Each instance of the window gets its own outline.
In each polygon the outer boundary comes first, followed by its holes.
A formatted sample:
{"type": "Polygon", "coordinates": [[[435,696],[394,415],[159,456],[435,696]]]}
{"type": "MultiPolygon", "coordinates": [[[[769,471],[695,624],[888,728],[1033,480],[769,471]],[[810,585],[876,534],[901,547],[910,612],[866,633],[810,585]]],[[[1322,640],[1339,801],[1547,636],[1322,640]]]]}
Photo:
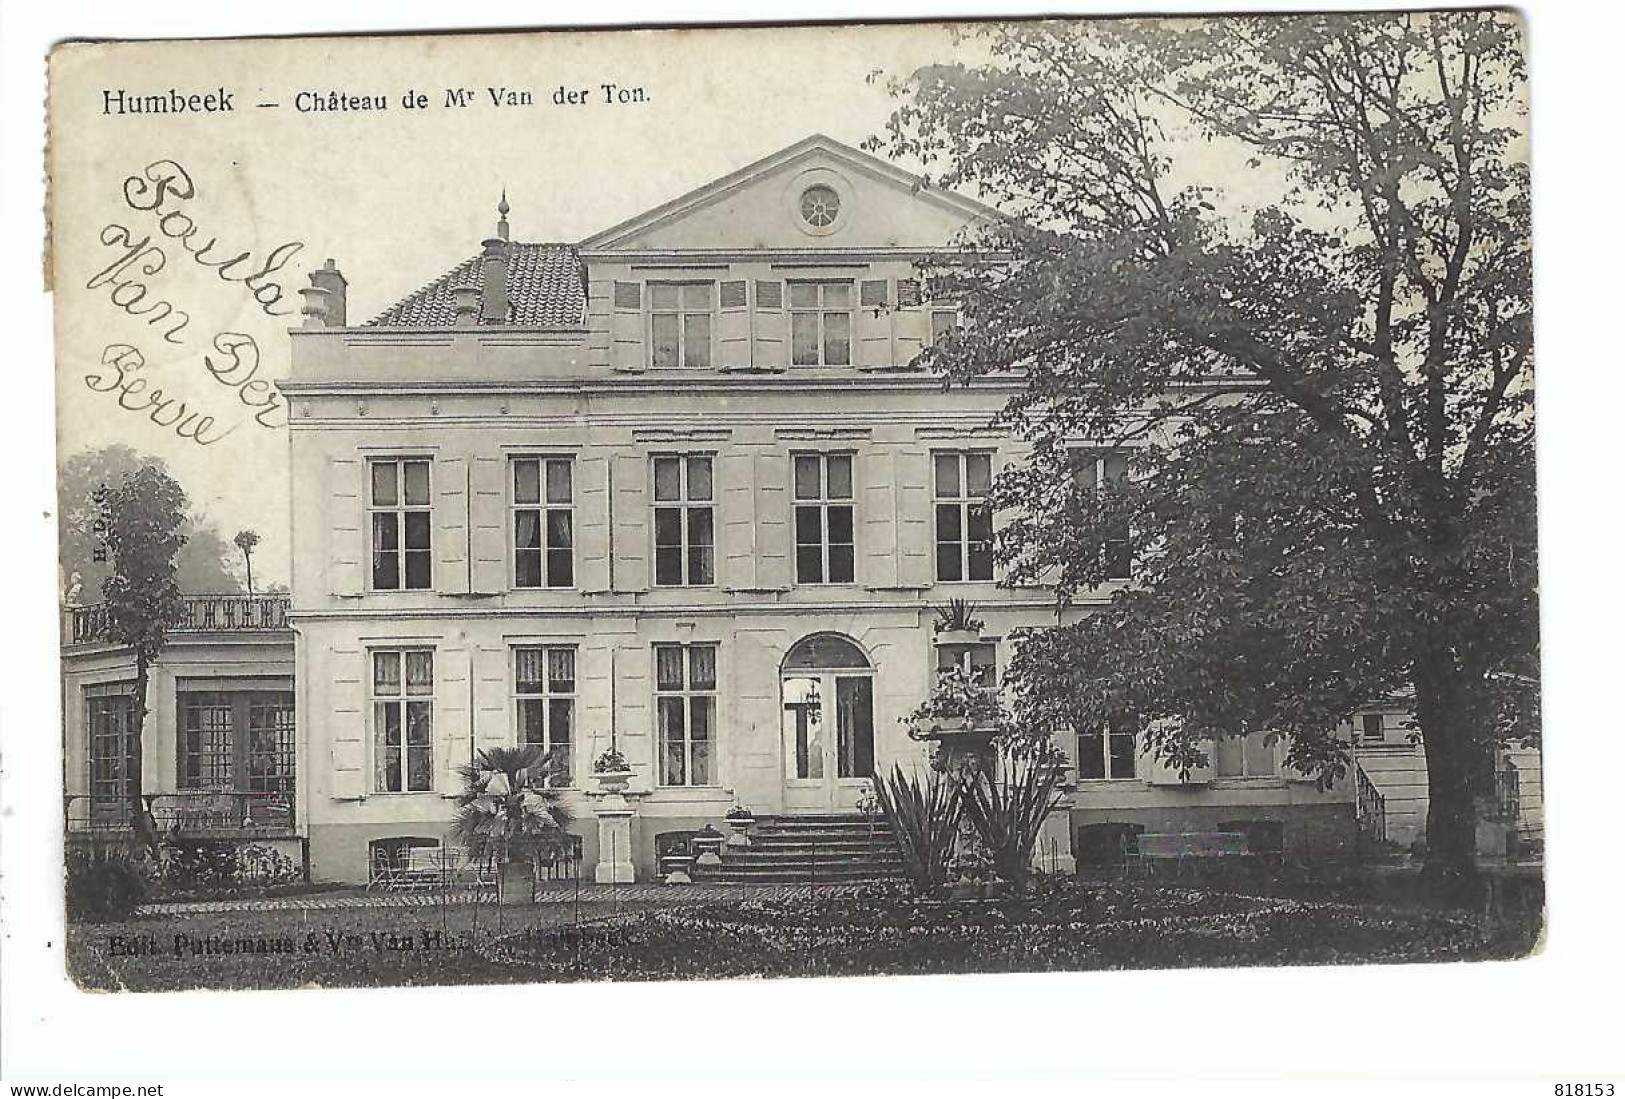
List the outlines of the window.
{"type": "MultiPolygon", "coordinates": [[[[1114,492],[1121,491],[1127,484],[1128,456],[1120,451],[1077,449],[1071,452],[1074,484],[1081,493],[1114,492]]],[[[1131,576],[1132,550],[1128,528],[1124,525],[1113,529],[1102,542],[1101,551],[1105,576],[1109,579],[1127,579],[1131,576]]]]}
{"type": "Polygon", "coordinates": [[[714,583],[715,549],[713,498],[712,457],[705,455],[656,456],[653,460],[655,549],[655,583],[659,586],[708,585],[714,583]]]}
{"type": "Polygon", "coordinates": [[[516,458],[511,462],[514,553],[514,586],[520,588],[567,588],[573,586],[573,492],[571,459],[565,458],[516,458]]]}
{"type": "Polygon", "coordinates": [[[223,692],[188,692],[180,695],[178,701],[181,717],[181,747],[179,785],[182,789],[234,790],[234,703],[231,695],[223,692]]]}
{"type": "Polygon", "coordinates": [[[1361,739],[1364,744],[1382,744],[1385,740],[1385,735],[1383,714],[1361,714],[1361,739]]]}
{"type": "Polygon", "coordinates": [[[796,540],[796,580],[802,584],[853,583],[855,565],[853,491],[853,456],[849,454],[799,454],[794,457],[795,534],[796,540]]]}
{"type": "Polygon", "coordinates": [[[373,590],[428,590],[432,577],[431,543],[430,462],[426,459],[375,459],[369,462],[370,483],[369,502],[372,549],[371,576],[373,590]]]}
{"type": "Polygon", "coordinates": [[[89,788],[93,814],[108,811],[119,814],[128,794],[127,781],[134,768],[140,745],[134,731],[134,713],[133,684],[123,683],[87,689],[86,708],[88,743],[87,747],[89,788]]]}
{"type": "Polygon", "coordinates": [[[549,781],[552,786],[568,787],[574,784],[574,730],[576,677],[574,648],[569,647],[522,647],[514,649],[515,671],[515,697],[518,743],[523,746],[536,746],[550,752],[554,769],[549,781]]]}
{"type": "Polygon", "coordinates": [[[1112,721],[1106,726],[1077,733],[1079,779],[1102,780],[1131,779],[1135,777],[1136,757],[1136,742],[1135,725],[1131,720],[1112,721]]]}
{"type": "Polygon", "coordinates": [[[961,667],[970,674],[977,684],[988,689],[996,689],[998,685],[998,676],[995,644],[990,642],[936,645],[938,673],[961,667]]]}
{"type": "Polygon", "coordinates": [[[710,282],[688,282],[684,283],[653,283],[649,285],[652,364],[658,368],[675,368],[706,369],[712,365],[712,336],[715,284],[710,282]]]}
{"type": "Polygon", "coordinates": [[[849,281],[833,282],[790,282],[792,354],[792,366],[846,366],[851,364],[852,285],[849,281]]]}
{"type": "Polygon", "coordinates": [[[371,684],[376,791],[382,792],[415,792],[432,790],[433,664],[432,650],[407,650],[372,651],[372,675],[371,684]]]}
{"type": "Polygon", "coordinates": [[[991,488],[991,454],[987,452],[939,452],[934,455],[934,479],[936,558],[936,577],[938,581],[988,581],[993,579],[992,543],[993,539],[991,510],[985,500],[991,488]]]}
{"type": "Polygon", "coordinates": [[[177,786],[183,790],[227,790],[288,794],[295,789],[296,751],[294,705],[292,692],[272,690],[190,690],[177,693],[178,739],[177,786]]]}
{"type": "Polygon", "coordinates": [[[810,187],[802,193],[799,206],[802,219],[815,228],[826,228],[835,222],[839,214],[841,204],[839,196],[833,188],[821,184],[810,187]]]}
{"type": "Polygon", "coordinates": [[[1243,778],[1274,777],[1277,773],[1274,745],[1267,742],[1267,733],[1255,732],[1243,736],[1219,738],[1215,748],[1216,774],[1222,778],[1243,778]]]}
{"type": "Polygon", "coordinates": [[[288,794],[295,789],[296,756],[294,700],[291,692],[256,693],[249,696],[248,713],[247,790],[288,794]]]}
{"type": "Polygon", "coordinates": [[[953,309],[933,309],[930,314],[931,326],[931,338],[933,343],[938,342],[958,326],[959,318],[958,311],[953,309]]]}
{"type": "Polygon", "coordinates": [[[661,785],[671,786],[703,786],[715,783],[714,756],[717,676],[717,647],[713,644],[662,644],[654,646],[661,785]]]}

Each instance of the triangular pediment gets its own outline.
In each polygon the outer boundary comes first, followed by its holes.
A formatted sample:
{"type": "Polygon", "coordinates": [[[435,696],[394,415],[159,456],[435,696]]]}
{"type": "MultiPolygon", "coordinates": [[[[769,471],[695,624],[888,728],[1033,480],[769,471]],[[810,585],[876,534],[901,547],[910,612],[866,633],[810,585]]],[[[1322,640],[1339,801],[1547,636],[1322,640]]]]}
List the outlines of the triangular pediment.
{"type": "Polygon", "coordinates": [[[816,135],[591,237],[580,245],[583,251],[785,250],[802,249],[934,249],[952,243],[966,226],[1000,217],[994,209],[954,193],[926,186],[921,179],[867,153],[822,135],[816,135]]]}

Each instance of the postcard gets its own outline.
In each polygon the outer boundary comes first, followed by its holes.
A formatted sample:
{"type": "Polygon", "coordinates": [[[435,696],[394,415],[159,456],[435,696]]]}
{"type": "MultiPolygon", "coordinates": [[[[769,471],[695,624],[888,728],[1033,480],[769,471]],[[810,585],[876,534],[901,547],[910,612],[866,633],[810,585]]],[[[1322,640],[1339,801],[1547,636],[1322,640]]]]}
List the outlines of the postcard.
{"type": "Polygon", "coordinates": [[[64,43],[50,56],[48,272],[56,303],[67,968],[80,987],[124,991],[1049,971],[1524,958],[1545,926],[1525,29],[1513,12],[1451,11],[64,43]]]}

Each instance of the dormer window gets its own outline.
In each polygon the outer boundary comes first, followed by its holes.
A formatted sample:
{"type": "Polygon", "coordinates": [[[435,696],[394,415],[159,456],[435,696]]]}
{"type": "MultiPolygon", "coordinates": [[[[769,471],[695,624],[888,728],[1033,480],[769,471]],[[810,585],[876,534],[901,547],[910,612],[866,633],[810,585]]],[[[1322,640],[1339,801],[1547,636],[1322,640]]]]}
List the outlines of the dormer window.
{"type": "Polygon", "coordinates": [[[657,368],[709,369],[712,364],[712,335],[715,304],[715,284],[711,282],[667,282],[649,284],[651,349],[652,365],[657,368]]]}
{"type": "Polygon", "coordinates": [[[841,204],[839,195],[833,188],[820,184],[808,188],[802,193],[800,204],[801,216],[806,223],[815,228],[828,228],[838,219],[841,204]]]}

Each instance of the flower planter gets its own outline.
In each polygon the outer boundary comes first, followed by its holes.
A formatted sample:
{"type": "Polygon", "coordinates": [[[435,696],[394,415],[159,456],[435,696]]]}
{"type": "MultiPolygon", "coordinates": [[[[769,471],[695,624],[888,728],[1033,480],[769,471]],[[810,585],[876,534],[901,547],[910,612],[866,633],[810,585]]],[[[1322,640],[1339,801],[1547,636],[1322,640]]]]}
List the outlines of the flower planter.
{"type": "Polygon", "coordinates": [[[631,769],[622,771],[605,771],[595,772],[592,777],[604,793],[615,794],[623,793],[629,786],[634,773],[631,769]]]}
{"type": "Polygon", "coordinates": [[[940,646],[947,645],[967,645],[979,643],[981,639],[981,631],[972,629],[944,629],[937,632],[935,636],[936,644],[940,646]]]}
{"type": "Polygon", "coordinates": [[[726,840],[726,846],[733,849],[748,848],[752,845],[748,835],[749,830],[754,826],[755,822],[754,818],[731,817],[724,820],[732,832],[726,840]]]}

